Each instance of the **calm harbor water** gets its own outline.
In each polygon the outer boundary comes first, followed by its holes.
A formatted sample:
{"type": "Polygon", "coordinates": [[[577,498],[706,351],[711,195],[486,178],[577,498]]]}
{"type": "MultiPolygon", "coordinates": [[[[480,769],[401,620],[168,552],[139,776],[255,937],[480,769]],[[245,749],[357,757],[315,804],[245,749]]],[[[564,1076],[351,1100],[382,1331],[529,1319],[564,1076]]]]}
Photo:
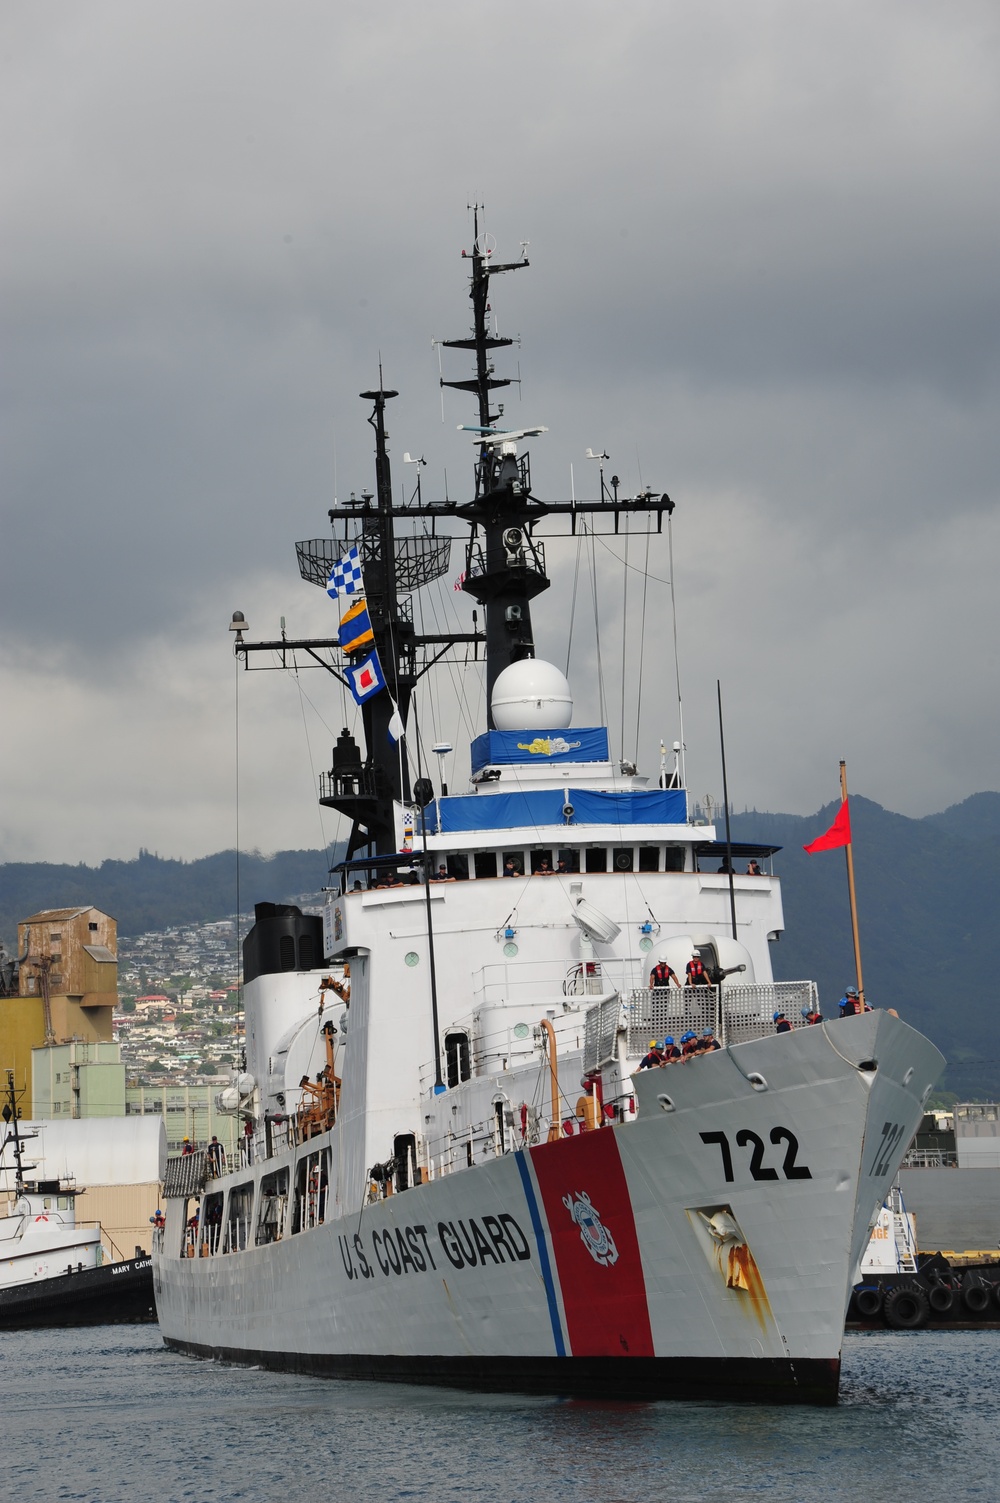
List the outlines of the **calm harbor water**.
{"type": "Polygon", "coordinates": [[[906,1503],[1000,1499],[1000,1332],[848,1335],[842,1401],[836,1410],[751,1408],[707,1404],[597,1405],[304,1379],[192,1361],[166,1352],[154,1326],[5,1334],[0,1345],[3,1425],[0,1496],[22,1503],[128,1503],[139,1499],[165,1503],[266,1503],[292,1497],[382,1503],[414,1499],[453,1503],[723,1503],[746,1499],[780,1503],[849,1499],[853,1503],[906,1503]]]}

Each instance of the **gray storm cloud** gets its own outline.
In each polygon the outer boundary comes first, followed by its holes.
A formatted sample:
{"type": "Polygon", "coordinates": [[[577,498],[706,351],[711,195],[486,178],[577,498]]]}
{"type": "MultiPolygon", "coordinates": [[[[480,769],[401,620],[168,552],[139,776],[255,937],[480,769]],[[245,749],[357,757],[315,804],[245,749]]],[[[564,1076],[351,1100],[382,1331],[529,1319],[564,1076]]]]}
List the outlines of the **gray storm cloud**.
{"type": "MultiPolygon", "coordinates": [[[[1000,25],[993,6],[733,4],[513,4],[490,14],[456,3],[347,8],[315,3],[69,3],[9,5],[3,23],[3,187],[9,231],[2,287],[7,351],[1,672],[18,735],[9,749],[0,830],[4,859],[92,859],[150,848],[190,857],[233,843],[233,671],[225,625],[237,605],[261,635],[328,628],[329,602],[296,578],[293,541],[324,532],[328,505],[372,481],[370,433],[358,395],[385,365],[396,489],[405,484],[402,450],[426,454],[425,496],[468,490],[472,448],[454,429],[472,410],[452,392],[442,421],[433,338],[458,336],[469,322],[461,251],[472,235],[466,204],[481,198],[502,254],[528,239],[532,268],[494,285],[499,328],[524,340],[507,356],[508,415],[550,427],[531,447],[535,492],[544,497],[597,486],[585,447],[607,447],[627,489],[649,483],[673,495],[685,726],[693,791],[719,793],[714,680],[722,678],[736,802],[806,812],[833,796],[838,756],[849,757],[853,787],[904,813],[925,813],[995,784],[997,497],[997,140],[1000,25]]],[[[337,690],[304,672],[298,682],[261,675],[241,683],[244,832],[266,849],[321,841],[312,781],[345,714],[337,690]]],[[[666,590],[649,584],[638,750],[648,772],[677,726],[666,590]]],[[[598,548],[601,655],[615,736],[624,605],[630,667],[638,661],[638,584],[625,602],[614,558],[598,548]]],[[[555,587],[536,609],[540,650],[564,663],[574,547],[554,544],[555,587]]],[[[581,596],[572,664],[580,722],[597,716],[594,606],[581,596]]],[[[458,747],[475,717],[447,673],[424,711],[458,747]]],[[[470,613],[447,579],[424,608],[470,613]]],[[[655,542],[648,568],[666,578],[666,546],[655,542]]],[[[629,700],[624,745],[635,744],[637,709],[629,700]]]]}

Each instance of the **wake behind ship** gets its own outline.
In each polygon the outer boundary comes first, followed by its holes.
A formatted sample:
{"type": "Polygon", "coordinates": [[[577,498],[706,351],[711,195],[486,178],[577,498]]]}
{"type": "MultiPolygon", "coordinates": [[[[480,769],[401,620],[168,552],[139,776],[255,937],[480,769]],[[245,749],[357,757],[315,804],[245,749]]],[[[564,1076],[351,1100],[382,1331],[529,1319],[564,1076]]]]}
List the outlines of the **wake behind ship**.
{"type": "Polygon", "coordinates": [[[351,819],[351,835],[322,919],[262,903],[244,946],[247,1064],[227,1096],[247,1127],[242,1161],[227,1167],[204,1151],[168,1163],[165,1228],[156,1234],[153,1281],[166,1343],[189,1353],[315,1374],[608,1398],[694,1397],[824,1403],[836,1400],[845,1311],[869,1234],[943,1061],[936,1048],[894,1015],[877,1011],[818,1025],[815,984],[773,981],[768,946],[784,927],[772,846],[726,842],[689,810],[681,744],[651,786],[600,726],[576,726],[566,677],[535,654],[530,603],[547,585],[543,535],[661,534],[673,508],[667,495],[620,496],[617,478],[593,501],[539,501],[520,441],[545,429],[501,429],[492,352],[508,343],[489,329],[489,278],[528,263],[497,264],[477,222],[471,265],[472,332],[443,345],[474,353],[475,378],[444,382],[478,397],[474,496],[462,505],[393,502],[385,419],[389,390],[368,391],[376,437],[376,491],[330,512],[331,536],[297,545],[302,577],[343,597],[339,639],[252,643],[237,612],[235,649],[247,667],[318,662],[348,686],[359,707],[364,748],[344,729],[319,797],[351,819]],[[489,723],[472,742],[470,791],[451,797],[424,775],[434,751],[423,742],[411,702],[419,677],[458,645],[484,673],[489,723]],[[422,631],[415,626],[412,594],[446,572],[457,527],[465,528],[463,588],[485,613],[471,633],[422,631]],[[688,1058],[665,1067],[640,1068],[651,1044],[685,1037],[688,1058]],[[796,1025],[776,1035],[776,1012],[796,1025]]]}

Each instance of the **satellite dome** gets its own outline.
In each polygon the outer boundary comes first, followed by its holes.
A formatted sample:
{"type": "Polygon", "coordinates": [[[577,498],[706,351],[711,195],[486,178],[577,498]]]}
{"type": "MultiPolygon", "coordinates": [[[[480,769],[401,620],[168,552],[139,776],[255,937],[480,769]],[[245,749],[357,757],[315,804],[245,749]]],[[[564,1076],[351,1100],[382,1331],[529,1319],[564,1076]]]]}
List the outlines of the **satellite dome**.
{"type": "Polygon", "coordinates": [[[491,704],[496,729],[508,731],[566,728],[572,723],[573,702],[568,682],[557,666],[539,659],[524,659],[510,665],[502,671],[494,683],[491,704]]]}

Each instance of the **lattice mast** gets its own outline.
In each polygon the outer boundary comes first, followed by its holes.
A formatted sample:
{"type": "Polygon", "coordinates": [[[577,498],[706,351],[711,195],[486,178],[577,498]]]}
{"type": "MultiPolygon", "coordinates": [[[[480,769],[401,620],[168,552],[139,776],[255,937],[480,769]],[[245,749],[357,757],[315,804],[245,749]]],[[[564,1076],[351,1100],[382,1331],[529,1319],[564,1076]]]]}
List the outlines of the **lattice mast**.
{"type": "Polygon", "coordinates": [[[491,391],[511,384],[509,379],[496,377],[489,352],[514,342],[490,332],[489,284],[491,275],[524,268],[529,264],[526,254],[519,262],[491,263],[490,237],[479,232],[479,207],[475,207],[470,296],[473,306],[473,338],[443,341],[444,347],[474,350],[477,373],[472,381],[442,381],[443,385],[474,392],[478,398],[480,440],[474,501],[457,509],[471,524],[463,589],[484,607],[486,623],[487,707],[490,727],[494,725],[491,704],[494,681],[510,663],[535,656],[529,602],[550,585],[545,572],[543,549],[531,539],[531,526],[541,511],[530,495],[530,468],[527,454],[517,457],[515,434],[506,435],[493,427],[503,417],[503,408],[491,409],[491,391]]]}
{"type": "MultiPolygon", "coordinates": [[[[395,704],[405,725],[416,681],[454,645],[485,643],[489,725],[494,726],[491,704],[494,681],[510,663],[535,656],[529,603],[548,586],[543,543],[535,535],[540,521],[561,517],[575,534],[579,517],[590,530],[618,532],[621,518],[633,512],[656,513],[658,531],[674,506],[669,497],[647,490],[632,498],[619,497],[617,476],[597,501],[541,502],[531,495],[529,455],[516,453],[518,440],[547,431],[543,428],[498,429],[504,406],[493,409],[491,393],[512,383],[495,374],[491,352],[515,342],[490,331],[490,276],[529,266],[527,255],[515,262],[493,263],[490,239],[479,227],[480,206],[475,206],[470,293],[474,323],[469,337],[442,341],[445,348],[469,350],[475,354],[475,374],[470,380],[441,380],[441,385],[469,392],[477,398],[479,423],[467,429],[477,442],[474,498],[463,505],[423,503],[419,485],[410,503],[394,504],[385,415],[387,402],[398,394],[382,385],[360,395],[374,406],[368,420],[375,432],[375,491],[330,510],[331,536],[296,544],[301,577],[325,589],[331,567],[354,542],[358,545],[374,642],[360,647],[354,657],[376,649],[388,689],[363,704],[364,756],[346,730],[337,741],[331,772],[321,779],[320,802],[345,814],[353,822],[347,854],[392,856],[398,848],[393,803],[410,799],[408,759],[388,735],[395,704]],[[462,589],[485,609],[485,632],[415,632],[407,594],[447,572],[452,535],[437,529],[457,517],[469,525],[462,589]],[[422,523],[423,533],[396,536],[395,520],[422,523]]],[[[235,650],[248,667],[251,654],[269,654],[269,667],[286,668],[299,652],[341,678],[338,638],[247,642],[239,631],[235,650]]],[[[343,613],[348,596],[337,599],[343,613]]]]}

